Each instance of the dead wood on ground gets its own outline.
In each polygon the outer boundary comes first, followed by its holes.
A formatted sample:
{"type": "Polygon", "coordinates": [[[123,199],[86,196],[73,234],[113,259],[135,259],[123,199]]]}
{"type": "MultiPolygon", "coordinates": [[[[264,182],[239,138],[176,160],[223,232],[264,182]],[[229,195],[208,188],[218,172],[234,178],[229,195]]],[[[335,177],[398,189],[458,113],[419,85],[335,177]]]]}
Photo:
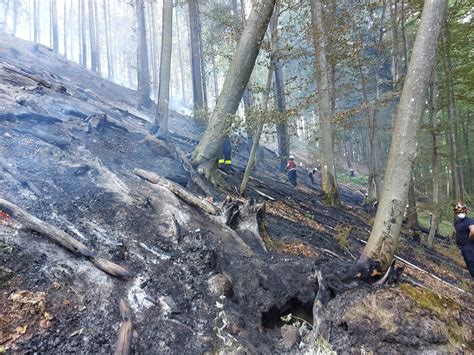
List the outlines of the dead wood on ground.
{"type": "Polygon", "coordinates": [[[119,305],[120,312],[122,320],[119,333],[117,344],[117,348],[114,355],[126,355],[130,354],[131,347],[132,333],[132,328],[131,313],[129,305],[127,301],[121,298],[119,305]]]}
{"type": "Polygon", "coordinates": [[[88,116],[85,120],[88,124],[86,130],[87,133],[91,133],[92,131],[96,131],[102,134],[107,128],[116,129],[125,132],[129,132],[128,129],[121,125],[108,118],[106,114],[100,113],[102,114],[95,114],[88,116]]]}
{"type": "Polygon", "coordinates": [[[171,181],[152,172],[147,171],[142,169],[134,169],[132,173],[141,178],[149,182],[163,187],[169,190],[177,196],[186,202],[203,210],[208,213],[212,215],[216,215],[219,213],[218,209],[209,202],[196,196],[184,188],[177,184],[171,181]]]}
{"type": "Polygon", "coordinates": [[[45,222],[33,216],[19,207],[5,200],[0,199],[0,210],[7,213],[11,217],[15,219],[21,224],[21,228],[34,231],[51,239],[60,245],[73,252],[87,258],[101,270],[113,276],[124,278],[127,278],[132,276],[130,272],[123,267],[105,259],[97,256],[86,246],[61,230],[56,227],[45,222]]]}

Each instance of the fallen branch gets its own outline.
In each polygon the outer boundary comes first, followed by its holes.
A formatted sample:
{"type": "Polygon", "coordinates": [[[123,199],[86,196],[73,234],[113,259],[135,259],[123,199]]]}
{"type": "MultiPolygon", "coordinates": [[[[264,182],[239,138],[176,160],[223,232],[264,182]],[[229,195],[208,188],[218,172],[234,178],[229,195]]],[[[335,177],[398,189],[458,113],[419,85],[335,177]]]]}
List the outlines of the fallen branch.
{"type": "Polygon", "coordinates": [[[199,198],[184,188],[177,184],[171,181],[152,172],[147,171],[142,169],[134,169],[132,173],[141,178],[153,184],[159,185],[166,188],[186,202],[194,206],[198,207],[208,213],[212,215],[217,215],[219,211],[218,212],[217,208],[207,201],[199,198]]]}
{"type": "Polygon", "coordinates": [[[23,186],[27,187],[28,188],[34,193],[38,196],[41,196],[42,194],[38,188],[32,183],[30,181],[20,174],[16,172],[11,168],[10,167],[5,160],[0,157],[0,168],[1,168],[8,173],[23,186]]]}
{"type": "Polygon", "coordinates": [[[196,173],[191,163],[187,157],[184,151],[182,150],[177,146],[176,147],[176,152],[177,152],[180,159],[181,159],[184,170],[188,172],[190,176],[192,181],[208,196],[213,196],[213,194],[200,175],[196,173]]]}
{"type": "Polygon", "coordinates": [[[22,228],[34,231],[53,240],[58,244],[75,253],[87,258],[101,270],[113,276],[124,278],[127,278],[132,276],[130,272],[125,268],[105,259],[95,256],[93,252],[83,244],[77,240],[56,227],[45,222],[35,217],[19,207],[5,200],[0,199],[0,210],[1,210],[9,214],[9,216],[15,219],[20,223],[22,228]]]}
{"type": "Polygon", "coordinates": [[[116,352],[115,350],[115,355],[126,355],[130,354],[132,335],[132,330],[131,313],[129,305],[127,301],[121,298],[119,305],[120,312],[122,320],[120,328],[116,352]]]}
{"type": "Polygon", "coordinates": [[[255,188],[253,188],[254,191],[258,193],[258,194],[267,198],[272,201],[274,201],[276,200],[272,197],[260,191],[255,188]]]}
{"type": "Polygon", "coordinates": [[[64,149],[68,147],[71,143],[69,141],[63,138],[52,135],[39,130],[29,129],[31,130],[26,130],[15,128],[13,130],[19,133],[26,134],[33,136],[42,140],[48,143],[56,146],[60,148],[60,149],[64,149]]]}

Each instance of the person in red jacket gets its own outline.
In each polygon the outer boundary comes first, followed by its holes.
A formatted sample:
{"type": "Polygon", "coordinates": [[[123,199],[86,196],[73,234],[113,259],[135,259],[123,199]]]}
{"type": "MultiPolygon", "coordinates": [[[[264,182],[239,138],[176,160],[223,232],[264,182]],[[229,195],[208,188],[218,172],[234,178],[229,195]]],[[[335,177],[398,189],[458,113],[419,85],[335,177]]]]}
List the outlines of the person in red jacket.
{"type": "Polygon", "coordinates": [[[287,173],[289,181],[290,181],[291,185],[295,188],[297,187],[297,175],[296,168],[297,166],[294,160],[294,156],[290,154],[289,159],[286,168],[287,173]]]}

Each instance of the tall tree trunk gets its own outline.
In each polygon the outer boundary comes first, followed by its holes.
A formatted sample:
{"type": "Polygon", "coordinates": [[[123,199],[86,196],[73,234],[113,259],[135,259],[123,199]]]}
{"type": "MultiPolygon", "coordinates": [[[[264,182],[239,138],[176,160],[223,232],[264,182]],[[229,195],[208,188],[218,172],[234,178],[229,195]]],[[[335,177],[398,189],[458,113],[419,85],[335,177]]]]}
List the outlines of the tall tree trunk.
{"type": "Polygon", "coordinates": [[[320,141],[322,180],[322,190],[325,196],[325,200],[332,205],[340,204],[339,195],[336,179],[334,163],[332,137],[332,131],[330,119],[330,104],[326,58],[326,42],[327,44],[326,34],[323,25],[322,12],[322,8],[320,0],[311,0],[312,26],[314,46],[316,51],[315,69],[316,73],[316,80],[318,92],[317,96],[320,127],[320,141]]]}
{"type": "Polygon", "coordinates": [[[173,0],[163,0],[162,34],[162,41],[160,65],[160,69],[159,88],[157,109],[155,119],[155,127],[159,125],[158,136],[161,137],[167,137],[169,133],[168,128],[169,95],[171,62],[172,44],[172,22],[173,0]]]}
{"type": "Polygon", "coordinates": [[[206,63],[204,55],[202,35],[202,26],[199,7],[199,1],[197,6],[198,14],[197,18],[198,24],[199,46],[199,53],[201,68],[202,91],[203,95],[203,108],[206,113],[208,112],[208,104],[207,81],[207,76],[206,63]]]}
{"type": "Polygon", "coordinates": [[[104,8],[103,17],[105,32],[104,34],[106,45],[107,71],[107,76],[109,80],[113,80],[114,78],[114,71],[111,53],[110,32],[110,22],[109,17],[108,0],[103,0],[103,10],[104,8]]]}
{"type": "MultiPolygon", "coordinates": [[[[179,22],[178,12],[178,8],[176,6],[175,8],[175,15],[176,29],[177,39],[178,53],[179,67],[181,90],[181,97],[183,104],[186,104],[185,79],[184,66],[183,62],[183,58],[181,46],[181,42],[179,22]]],[[[214,56],[213,59],[214,61],[214,56]]]]}
{"type": "MultiPolygon", "coordinates": [[[[289,142],[288,125],[286,120],[276,124],[277,137],[278,147],[278,153],[280,161],[280,171],[284,172],[289,154],[289,142]]],[[[281,61],[277,58],[274,64],[276,97],[278,112],[283,113],[286,111],[286,103],[284,90],[282,65],[281,61]]],[[[278,57],[278,53],[276,56],[278,57]]]]}
{"type": "Polygon", "coordinates": [[[432,72],[432,81],[430,86],[429,95],[430,125],[430,131],[432,142],[432,172],[431,170],[432,177],[433,193],[432,199],[433,205],[430,228],[429,234],[426,241],[426,245],[431,248],[432,248],[435,235],[438,229],[439,209],[438,202],[439,204],[439,172],[438,161],[437,138],[438,133],[437,130],[437,93],[436,68],[432,72]]]}
{"type": "Polygon", "coordinates": [[[439,34],[441,30],[447,5],[447,0],[434,0],[425,2],[413,49],[408,71],[397,112],[389,156],[384,179],[384,191],[380,200],[372,232],[359,260],[359,264],[366,266],[369,260],[377,261],[380,265],[380,270],[385,271],[391,265],[398,242],[399,235],[408,193],[409,182],[411,177],[413,164],[416,155],[417,141],[425,105],[426,93],[436,58],[436,50],[439,34]]]}
{"type": "Polygon", "coordinates": [[[34,8],[34,41],[35,43],[39,43],[40,41],[40,35],[39,16],[40,0],[34,0],[33,6],[34,8]]]}
{"type": "MultiPolygon", "coordinates": [[[[161,40],[158,34],[156,24],[157,20],[156,19],[156,15],[155,2],[150,2],[151,22],[151,36],[153,44],[152,51],[151,62],[152,60],[152,78],[153,84],[152,89],[157,100],[158,94],[158,76],[159,76],[158,72],[159,68],[158,57],[158,51],[161,50],[161,40]]],[[[176,24],[177,22],[177,7],[175,7],[176,11],[176,24]]],[[[178,41],[178,50],[180,50],[179,46],[180,46],[178,41]]],[[[177,35],[179,36],[179,32],[177,35]]]]}
{"type": "Polygon", "coordinates": [[[391,25],[392,35],[392,66],[393,84],[393,88],[397,90],[400,86],[400,78],[399,43],[398,35],[397,14],[397,0],[391,1],[393,0],[388,0],[390,12],[391,25]]]}
{"type": "Polygon", "coordinates": [[[95,72],[99,71],[98,70],[97,55],[96,32],[95,33],[94,11],[93,0],[89,0],[88,3],[89,17],[88,15],[90,44],[91,62],[91,70],[95,72]]]}
{"type": "Polygon", "coordinates": [[[67,28],[68,30],[67,21],[67,3],[68,2],[64,1],[63,8],[63,39],[64,55],[67,60],[67,39],[68,33],[67,28]]]}
{"type": "Polygon", "coordinates": [[[52,41],[53,46],[52,44],[53,51],[54,53],[58,53],[59,49],[58,28],[57,15],[57,7],[56,0],[51,0],[50,4],[51,10],[51,21],[52,41]]]}
{"type": "Polygon", "coordinates": [[[220,148],[224,140],[224,133],[230,126],[233,120],[233,116],[236,112],[253,69],[260,47],[262,41],[274,8],[275,0],[258,0],[254,2],[248,21],[248,25],[244,28],[231,63],[217,103],[211,116],[207,128],[194,152],[194,160],[198,167],[199,172],[209,177],[216,164],[220,148]]]}
{"type": "MultiPolygon", "coordinates": [[[[150,90],[150,79],[148,57],[147,41],[145,17],[144,0],[137,0],[136,3],[137,25],[137,83],[138,81],[137,90],[137,105],[138,109],[151,107],[150,90]]],[[[162,54],[163,56],[163,49],[162,54]]]]}
{"type": "Polygon", "coordinates": [[[450,163],[453,176],[453,186],[454,196],[457,201],[461,201],[463,198],[462,183],[461,185],[462,177],[461,179],[462,170],[459,165],[458,150],[456,130],[457,113],[454,96],[454,89],[452,77],[452,66],[450,49],[449,26],[447,23],[446,25],[443,38],[444,46],[444,52],[443,59],[446,81],[446,96],[448,107],[447,111],[448,117],[448,124],[449,122],[448,131],[449,137],[448,142],[450,150],[450,163]]]}
{"type": "Polygon", "coordinates": [[[96,48],[97,66],[97,70],[100,75],[101,72],[101,66],[100,45],[100,38],[101,40],[100,33],[99,18],[98,11],[97,0],[93,0],[94,10],[95,35],[96,41],[96,48]]]}
{"type": "Polygon", "coordinates": [[[262,110],[264,114],[260,117],[260,122],[257,123],[257,127],[253,137],[253,142],[246,168],[244,174],[240,187],[240,194],[243,195],[246,190],[250,174],[254,167],[256,162],[256,156],[261,135],[263,130],[265,113],[267,114],[269,97],[274,69],[275,45],[277,38],[277,31],[279,8],[278,4],[277,4],[273,15],[270,27],[271,27],[270,60],[265,86],[263,94],[264,95],[263,99],[262,110]]]}
{"type": "Polygon", "coordinates": [[[407,71],[408,63],[408,42],[406,33],[405,18],[405,0],[401,0],[401,23],[402,33],[403,45],[404,59],[403,76],[405,76],[407,71]]]}
{"type": "Polygon", "coordinates": [[[203,81],[201,69],[202,64],[201,53],[199,17],[199,13],[198,0],[188,0],[189,13],[191,52],[191,66],[192,76],[193,98],[194,108],[195,114],[200,111],[204,110],[204,104],[203,81]]]}
{"type": "Polygon", "coordinates": [[[407,221],[407,227],[410,228],[418,225],[418,218],[417,213],[416,198],[415,193],[414,178],[412,173],[410,180],[410,182],[408,194],[408,200],[407,221]]]}
{"type": "Polygon", "coordinates": [[[85,0],[79,0],[80,2],[80,11],[81,27],[80,32],[81,30],[82,50],[82,65],[87,68],[87,47],[86,26],[85,5],[85,0]]]}
{"type": "Polygon", "coordinates": [[[13,9],[13,34],[15,37],[17,33],[18,17],[18,10],[20,5],[17,0],[14,4],[13,9]]]}

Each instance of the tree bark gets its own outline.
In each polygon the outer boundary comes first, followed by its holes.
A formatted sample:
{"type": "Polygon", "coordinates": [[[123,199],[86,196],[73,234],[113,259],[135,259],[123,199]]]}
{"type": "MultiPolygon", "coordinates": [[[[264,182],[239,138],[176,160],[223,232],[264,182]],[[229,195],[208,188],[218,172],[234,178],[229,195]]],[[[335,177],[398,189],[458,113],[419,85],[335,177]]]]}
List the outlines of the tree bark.
{"type": "Polygon", "coordinates": [[[57,5],[56,0],[52,0],[50,1],[51,13],[51,21],[52,41],[52,45],[53,51],[54,53],[58,53],[59,49],[58,28],[57,15],[57,5]]]}
{"type": "Polygon", "coordinates": [[[397,245],[408,193],[408,189],[414,160],[416,156],[416,145],[425,106],[426,91],[428,87],[431,73],[435,63],[437,42],[442,26],[447,5],[447,0],[434,0],[425,2],[411,57],[407,75],[398,107],[390,150],[384,181],[384,189],[378,208],[373,229],[359,260],[359,264],[366,266],[371,259],[379,263],[381,271],[386,271],[392,262],[397,245]]]}
{"type": "Polygon", "coordinates": [[[88,2],[89,18],[88,17],[89,23],[89,32],[90,42],[91,64],[91,70],[95,72],[99,71],[98,70],[97,55],[96,33],[95,30],[94,11],[93,0],[89,0],[88,2]]]}
{"type": "Polygon", "coordinates": [[[39,18],[39,14],[40,0],[34,0],[33,6],[34,8],[34,41],[35,43],[39,43],[40,41],[40,31],[39,18]]]}
{"type": "MultiPolygon", "coordinates": [[[[181,40],[179,22],[178,13],[178,9],[179,8],[175,7],[175,16],[177,40],[178,52],[179,67],[181,90],[181,97],[183,104],[187,104],[186,103],[185,77],[183,59],[182,51],[181,46],[181,40]]],[[[214,56],[213,59],[214,61],[214,56]]]]}
{"type": "Polygon", "coordinates": [[[426,243],[428,247],[432,248],[435,235],[438,229],[438,218],[439,213],[438,209],[439,197],[439,173],[438,160],[437,137],[438,134],[437,129],[437,92],[436,69],[434,69],[432,75],[432,81],[430,86],[429,95],[430,125],[430,130],[432,142],[432,177],[433,193],[432,199],[433,205],[430,228],[426,243]]]}
{"type": "Polygon", "coordinates": [[[407,222],[407,227],[410,228],[418,225],[418,220],[417,211],[416,200],[413,175],[412,173],[410,180],[410,182],[408,194],[408,201],[407,222]]]}
{"type": "Polygon", "coordinates": [[[240,187],[240,194],[243,195],[246,190],[250,174],[254,167],[256,162],[256,155],[258,148],[261,135],[263,130],[265,113],[267,113],[269,96],[271,87],[272,78],[274,71],[274,58],[275,54],[274,52],[277,35],[277,30],[279,6],[276,4],[271,25],[271,32],[270,55],[270,60],[263,96],[264,94],[262,108],[263,114],[260,118],[260,122],[257,123],[257,128],[253,136],[252,146],[247,164],[240,187]]]}
{"type": "Polygon", "coordinates": [[[201,69],[202,69],[201,48],[200,40],[199,11],[198,0],[188,0],[189,13],[191,50],[191,65],[192,77],[193,97],[193,101],[195,114],[204,109],[203,79],[201,69]]]}
{"type": "MultiPolygon", "coordinates": [[[[278,149],[278,153],[280,161],[280,171],[283,172],[286,166],[289,155],[289,141],[288,126],[286,120],[276,124],[277,137],[278,149]]],[[[274,65],[276,97],[278,112],[283,113],[286,111],[286,103],[284,90],[282,65],[281,61],[276,58],[274,65]]]]}
{"type": "Polygon", "coordinates": [[[392,65],[393,87],[395,90],[399,89],[400,81],[400,64],[399,57],[400,59],[399,50],[398,27],[397,22],[397,0],[391,1],[393,0],[388,0],[390,15],[392,35],[392,65]]]}
{"type": "Polygon", "coordinates": [[[169,100],[170,71],[171,67],[172,37],[172,11],[173,4],[172,0],[163,0],[162,37],[162,41],[160,67],[159,88],[157,109],[155,119],[155,127],[159,125],[157,136],[161,137],[166,137],[169,135],[168,124],[169,100]]]}
{"type": "Polygon", "coordinates": [[[108,4],[108,0],[103,0],[104,16],[105,35],[104,34],[106,45],[107,68],[107,76],[109,80],[113,80],[115,75],[114,74],[114,69],[112,57],[111,52],[110,29],[109,8],[108,4]]]}
{"type": "Polygon", "coordinates": [[[97,71],[100,75],[101,74],[101,70],[100,49],[100,37],[99,24],[98,13],[97,0],[93,0],[94,12],[95,33],[96,43],[95,52],[96,50],[97,66],[97,71]]]}
{"type": "Polygon", "coordinates": [[[461,201],[463,198],[463,193],[461,183],[461,176],[462,172],[459,166],[457,143],[456,126],[457,115],[455,103],[452,76],[452,67],[450,50],[449,29],[448,24],[446,24],[445,30],[443,35],[444,49],[443,61],[446,80],[446,98],[448,106],[447,112],[448,116],[448,142],[450,153],[450,159],[449,159],[452,172],[454,197],[457,201],[461,201]]]}
{"type": "Polygon", "coordinates": [[[144,5],[144,0],[137,0],[136,3],[137,29],[137,80],[138,84],[137,89],[137,105],[138,109],[151,107],[150,90],[150,78],[148,58],[147,40],[144,5]]]}
{"type": "Polygon", "coordinates": [[[247,25],[243,31],[236,49],[236,51],[230,66],[216,106],[210,118],[208,126],[194,152],[194,161],[198,166],[198,172],[209,177],[217,161],[219,151],[224,139],[225,131],[229,128],[253,69],[258,53],[275,5],[275,0],[260,0],[255,2],[250,13],[247,25]]]}
{"type": "Polygon", "coordinates": [[[81,49],[82,61],[82,65],[87,68],[87,44],[86,35],[85,6],[85,1],[87,0],[79,0],[80,2],[80,10],[81,30],[80,28],[82,45],[81,49]]]}
{"type": "Polygon", "coordinates": [[[323,26],[322,11],[322,6],[320,0],[311,0],[312,26],[314,46],[316,51],[316,56],[315,65],[317,89],[318,107],[320,126],[320,134],[322,186],[322,190],[326,200],[329,204],[334,205],[339,204],[339,194],[336,179],[333,154],[332,131],[330,119],[330,104],[326,58],[326,42],[327,44],[326,34],[323,26]]]}
{"type": "Polygon", "coordinates": [[[67,18],[66,13],[67,15],[67,3],[68,2],[64,1],[63,14],[64,15],[63,22],[63,39],[64,55],[67,60],[67,39],[68,33],[67,18]]]}

